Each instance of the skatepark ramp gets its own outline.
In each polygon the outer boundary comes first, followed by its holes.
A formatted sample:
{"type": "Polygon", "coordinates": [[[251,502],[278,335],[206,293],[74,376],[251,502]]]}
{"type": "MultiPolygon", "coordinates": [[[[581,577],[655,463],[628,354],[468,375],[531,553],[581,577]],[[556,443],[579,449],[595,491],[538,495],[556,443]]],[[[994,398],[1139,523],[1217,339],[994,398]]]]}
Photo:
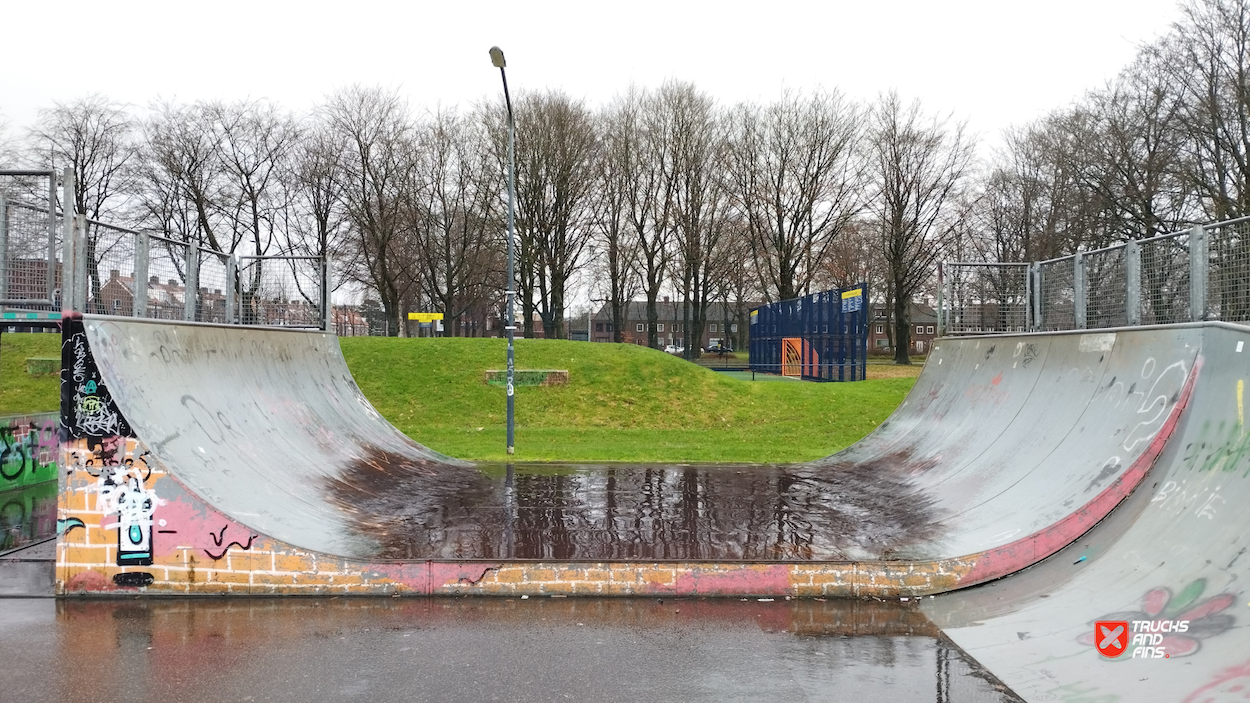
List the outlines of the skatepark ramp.
{"type": "Polygon", "coordinates": [[[376,412],[354,384],[333,335],[317,332],[86,316],[68,318],[64,327],[62,405],[66,432],[57,565],[59,594],[142,590],[148,593],[526,593],[909,596],[943,592],[999,578],[1034,564],[1075,541],[1132,494],[1167,449],[1207,374],[1204,350],[1211,327],[1201,325],[941,340],[905,403],[864,441],[826,459],[793,467],[684,467],[669,474],[651,467],[592,467],[574,475],[474,465],[443,456],[404,437],[376,412]]]}
{"type": "Polygon", "coordinates": [[[1246,427],[1245,386],[1250,373],[1250,328],[1211,322],[1205,326],[1171,330],[1173,334],[1202,333],[1203,374],[1174,433],[1142,487],[1109,518],[1054,557],[1022,573],[987,586],[926,600],[924,610],[947,635],[1019,694],[1029,700],[1142,701],[1243,701],[1250,690],[1250,631],[1246,630],[1250,580],[1246,505],[1250,498],[1250,434],[1246,427]],[[1127,622],[1125,647],[1103,657],[1096,622],[1127,622]]]}

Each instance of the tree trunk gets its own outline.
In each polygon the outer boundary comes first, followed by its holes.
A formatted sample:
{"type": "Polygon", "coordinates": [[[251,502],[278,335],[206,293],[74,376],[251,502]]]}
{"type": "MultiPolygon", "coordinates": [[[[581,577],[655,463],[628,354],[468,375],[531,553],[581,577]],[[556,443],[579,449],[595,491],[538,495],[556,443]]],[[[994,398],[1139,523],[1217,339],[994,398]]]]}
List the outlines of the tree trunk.
{"type": "Polygon", "coordinates": [[[907,296],[894,296],[893,306],[894,310],[894,358],[896,364],[905,365],[912,364],[909,357],[910,339],[910,325],[908,303],[907,296]]]}

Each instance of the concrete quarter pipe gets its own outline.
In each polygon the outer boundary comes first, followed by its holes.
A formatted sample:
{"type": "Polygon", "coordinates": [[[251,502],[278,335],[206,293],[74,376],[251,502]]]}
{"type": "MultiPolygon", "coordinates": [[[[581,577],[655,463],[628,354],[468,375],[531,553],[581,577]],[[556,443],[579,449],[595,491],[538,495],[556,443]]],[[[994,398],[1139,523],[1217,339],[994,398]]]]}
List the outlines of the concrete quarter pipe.
{"type": "MultiPolygon", "coordinates": [[[[716,549],[675,551],[680,558],[602,546],[620,543],[621,520],[587,524],[587,538],[536,529],[528,552],[500,537],[525,520],[515,485],[472,465],[440,455],[406,438],[377,415],[352,380],[332,334],[76,315],[64,323],[62,418],[65,433],[56,584],[61,595],[132,590],[151,593],[528,593],[907,596],[938,593],[995,579],[1036,563],[1075,541],[1130,495],[1166,451],[1203,376],[1205,327],[942,340],[905,403],[880,428],[850,449],[817,462],[763,475],[752,489],[788,506],[783,520],[793,534],[773,558],[748,544],[755,518],[726,504],[697,507],[676,492],[670,522],[663,512],[644,534],[710,532],[716,549]],[[481,518],[452,522],[448,514],[472,514],[481,518]]],[[[729,495],[735,486],[711,469],[692,477],[701,496],[729,495]]],[[[598,496],[627,497],[628,491],[585,492],[589,478],[560,500],[595,507],[598,496]]],[[[613,476],[633,486],[629,467],[617,467],[613,476]]]]}
{"type": "Polygon", "coordinates": [[[1084,701],[1181,701],[1201,703],[1250,699],[1250,648],[1246,630],[1250,577],[1246,509],[1250,494],[1250,435],[1246,428],[1245,385],[1250,373],[1250,329],[1219,322],[1173,331],[1177,334],[1200,332],[1204,369],[1176,430],[1140,490],[1096,528],[1053,557],[1024,572],[986,586],[926,600],[923,609],[948,636],[1027,700],[1084,701]],[[1127,622],[1125,646],[1102,655],[1097,622],[1127,622]]]}

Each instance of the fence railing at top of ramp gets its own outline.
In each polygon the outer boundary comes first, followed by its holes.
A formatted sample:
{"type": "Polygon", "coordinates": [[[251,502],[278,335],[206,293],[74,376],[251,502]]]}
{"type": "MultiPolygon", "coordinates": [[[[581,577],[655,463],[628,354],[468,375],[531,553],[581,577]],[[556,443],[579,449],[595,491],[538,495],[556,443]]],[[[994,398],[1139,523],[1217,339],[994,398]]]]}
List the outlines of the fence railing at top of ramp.
{"type": "Polygon", "coordinates": [[[331,329],[329,270],[325,257],[293,255],[240,255],[92,219],[80,214],[64,213],[56,204],[55,184],[63,188],[62,202],[72,201],[73,178],[68,172],[59,178],[55,173],[2,171],[0,176],[45,177],[53,184],[46,205],[32,205],[0,195],[0,306],[17,311],[71,311],[142,318],[301,328],[331,329]]]}
{"type": "Polygon", "coordinates": [[[1212,320],[1250,323],[1250,217],[1212,224],[1040,262],[1018,263],[947,262],[943,264],[939,320],[944,334],[957,335],[1074,330],[1212,320]]]}

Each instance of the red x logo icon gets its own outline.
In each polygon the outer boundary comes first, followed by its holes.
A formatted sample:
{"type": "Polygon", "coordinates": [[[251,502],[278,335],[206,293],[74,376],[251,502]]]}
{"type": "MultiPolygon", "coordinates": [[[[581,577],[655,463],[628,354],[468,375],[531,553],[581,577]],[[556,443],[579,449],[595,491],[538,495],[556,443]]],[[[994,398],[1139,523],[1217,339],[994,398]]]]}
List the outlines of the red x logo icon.
{"type": "Polygon", "coordinates": [[[1125,621],[1096,621],[1095,626],[1095,642],[1098,652],[1107,657],[1118,657],[1126,651],[1129,639],[1129,623],[1125,621]]]}

